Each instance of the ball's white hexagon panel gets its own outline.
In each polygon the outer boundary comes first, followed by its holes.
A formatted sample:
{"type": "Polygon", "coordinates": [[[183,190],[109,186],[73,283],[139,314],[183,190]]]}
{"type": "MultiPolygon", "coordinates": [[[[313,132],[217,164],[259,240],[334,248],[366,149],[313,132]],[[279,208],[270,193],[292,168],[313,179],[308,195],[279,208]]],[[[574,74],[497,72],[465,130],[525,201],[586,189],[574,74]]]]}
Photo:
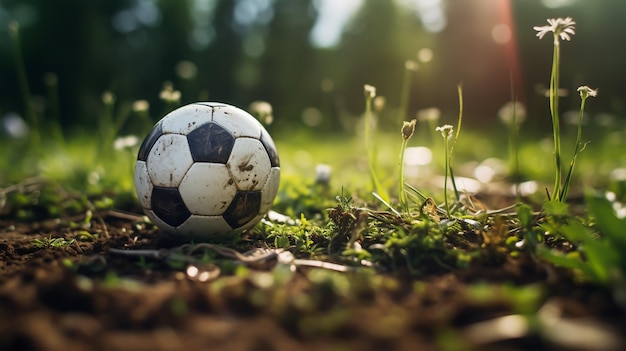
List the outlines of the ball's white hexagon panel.
{"type": "Polygon", "coordinates": [[[135,168],[134,177],[134,183],[137,195],[142,208],[146,209],[150,209],[151,207],[150,203],[151,199],[150,199],[153,186],[148,174],[146,162],[142,161],[137,161],[135,168]]]}
{"type": "Polygon", "coordinates": [[[251,138],[237,138],[228,161],[227,166],[236,183],[237,189],[247,191],[260,190],[264,185],[270,173],[271,165],[269,157],[263,145],[259,140],[251,138]]]}
{"type": "Polygon", "coordinates": [[[179,191],[187,207],[192,214],[201,215],[221,215],[231,202],[237,190],[234,180],[231,177],[226,165],[222,164],[196,162],[191,167],[179,185],[179,191]]]}
{"type": "Polygon", "coordinates": [[[180,183],[184,175],[191,166],[193,162],[186,136],[175,134],[167,134],[161,136],[156,142],[150,151],[147,158],[147,170],[153,185],[164,187],[177,187],[180,183]]]}
{"type": "Polygon", "coordinates": [[[175,234],[176,233],[176,229],[163,221],[151,210],[147,209],[144,208],[144,212],[149,219],[150,219],[152,223],[156,225],[160,230],[175,234]]]}
{"type": "Polygon", "coordinates": [[[270,210],[279,187],[280,179],[280,167],[273,167],[267,180],[262,190],[261,203],[260,213],[265,214],[270,210]]]}
{"type": "Polygon", "coordinates": [[[238,108],[231,106],[218,106],[214,108],[213,117],[213,121],[230,131],[235,137],[250,137],[259,139],[261,135],[261,125],[256,119],[246,112],[238,108]]]}
{"type": "Polygon", "coordinates": [[[186,236],[195,241],[209,240],[212,236],[227,234],[233,232],[233,230],[224,219],[222,216],[205,216],[193,215],[182,224],[176,228],[178,233],[186,236]]]}
{"type": "Polygon", "coordinates": [[[209,122],[212,120],[213,111],[213,107],[201,104],[191,104],[179,108],[166,115],[161,121],[162,134],[179,134],[186,135],[199,126],[209,122]]]}

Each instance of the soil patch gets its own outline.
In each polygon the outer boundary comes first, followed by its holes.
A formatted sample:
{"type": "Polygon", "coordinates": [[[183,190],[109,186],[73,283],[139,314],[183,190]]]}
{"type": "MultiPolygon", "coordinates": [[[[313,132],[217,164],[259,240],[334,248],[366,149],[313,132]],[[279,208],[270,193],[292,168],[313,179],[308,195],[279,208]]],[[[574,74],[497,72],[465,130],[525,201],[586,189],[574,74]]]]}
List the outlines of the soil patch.
{"type": "MultiPolygon", "coordinates": [[[[172,262],[113,254],[110,248],[134,250],[174,248],[182,243],[127,217],[102,213],[82,227],[69,225],[73,219],[26,223],[3,220],[0,224],[0,342],[3,350],[284,350],[530,350],[626,350],[626,317],[608,292],[593,286],[577,283],[568,271],[553,268],[526,254],[492,265],[476,265],[462,270],[429,274],[416,278],[406,273],[385,274],[329,272],[314,268],[292,268],[280,264],[254,269],[241,270],[234,261],[231,269],[220,269],[220,277],[191,275],[188,265],[175,266],[172,262]],[[75,239],[72,243],[58,247],[43,247],[33,239],[49,242],[51,238],[75,239]],[[519,310],[524,294],[519,291],[527,291],[530,306],[537,304],[532,312],[519,310]]],[[[213,266],[199,267],[212,274],[216,272],[213,266]]],[[[263,245],[250,241],[250,247],[263,245]]]]}

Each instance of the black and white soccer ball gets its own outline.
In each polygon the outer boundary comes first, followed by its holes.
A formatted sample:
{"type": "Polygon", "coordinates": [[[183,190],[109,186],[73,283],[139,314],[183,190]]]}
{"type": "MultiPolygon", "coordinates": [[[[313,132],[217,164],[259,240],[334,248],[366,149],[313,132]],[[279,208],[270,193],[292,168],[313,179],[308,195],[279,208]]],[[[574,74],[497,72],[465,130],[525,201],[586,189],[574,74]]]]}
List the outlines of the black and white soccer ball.
{"type": "Polygon", "coordinates": [[[237,233],[252,227],[269,211],[279,186],[280,174],[279,158],[274,142],[263,126],[247,112],[230,105],[212,102],[201,102],[187,105],[174,110],[160,120],[144,140],[138,152],[134,181],[139,201],[146,214],[161,230],[196,240],[209,240],[214,237],[237,233]]]}

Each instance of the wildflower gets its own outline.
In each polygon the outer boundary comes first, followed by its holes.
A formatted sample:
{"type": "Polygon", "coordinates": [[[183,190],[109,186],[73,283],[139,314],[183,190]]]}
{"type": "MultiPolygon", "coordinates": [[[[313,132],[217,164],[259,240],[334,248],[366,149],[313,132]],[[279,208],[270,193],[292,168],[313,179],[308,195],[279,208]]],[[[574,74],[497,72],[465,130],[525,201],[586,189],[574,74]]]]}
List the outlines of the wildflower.
{"type": "Polygon", "coordinates": [[[116,97],[113,93],[109,91],[105,91],[102,95],[101,98],[104,104],[107,105],[111,105],[115,103],[116,97]]]}
{"type": "Polygon", "coordinates": [[[382,111],[384,109],[386,102],[386,98],[383,96],[378,96],[374,98],[373,103],[374,110],[378,112],[382,111]]]}
{"type": "Polygon", "coordinates": [[[166,101],[164,102],[172,103],[176,103],[180,102],[181,95],[180,91],[176,90],[174,90],[173,85],[171,82],[165,82],[163,86],[163,88],[159,94],[160,99],[166,101]]]}
{"type": "Polygon", "coordinates": [[[365,84],[364,87],[364,92],[367,98],[373,99],[376,95],[376,89],[374,86],[367,84],[365,84]]]}
{"type": "Polygon", "coordinates": [[[137,100],[133,102],[132,106],[132,110],[137,113],[144,113],[148,111],[149,109],[149,102],[146,100],[137,100]]]}
{"type": "Polygon", "coordinates": [[[188,80],[195,78],[197,74],[197,66],[193,62],[186,60],[182,60],[176,64],[175,69],[176,73],[180,78],[188,80]]]}
{"type": "Polygon", "coordinates": [[[273,121],[273,109],[271,103],[264,101],[258,100],[251,103],[248,110],[262,122],[267,125],[270,125],[273,121]]]}
{"type": "Polygon", "coordinates": [[[575,34],[575,29],[574,25],[577,23],[570,17],[566,17],[565,19],[560,18],[552,19],[547,20],[550,25],[544,26],[536,26],[532,28],[537,31],[538,31],[537,36],[542,40],[543,36],[550,32],[554,32],[554,39],[556,43],[559,39],[570,41],[571,37],[569,36],[575,34]]]}
{"type": "Polygon", "coordinates": [[[8,25],[9,33],[13,38],[17,38],[19,34],[19,23],[16,21],[9,21],[8,25]]]}
{"type": "Polygon", "coordinates": [[[330,182],[332,170],[331,166],[326,164],[317,164],[315,169],[316,177],[315,182],[318,184],[327,184],[330,182]]]}
{"type": "Polygon", "coordinates": [[[441,126],[440,126],[436,128],[436,132],[437,131],[441,132],[443,138],[445,139],[449,139],[452,137],[453,133],[453,126],[448,124],[445,125],[441,126]]]}
{"type": "Polygon", "coordinates": [[[445,158],[445,169],[443,191],[444,189],[444,199],[446,211],[447,214],[450,215],[450,208],[448,204],[448,195],[447,191],[448,177],[451,173],[450,158],[451,160],[451,151],[449,148],[449,141],[453,134],[453,126],[448,124],[440,126],[435,129],[440,132],[444,140],[445,158]]]}
{"type": "Polygon", "coordinates": [[[15,113],[8,113],[3,116],[0,122],[2,126],[0,133],[3,129],[10,137],[18,139],[27,136],[29,131],[29,127],[23,118],[19,115],[15,113]]]}
{"type": "Polygon", "coordinates": [[[325,93],[329,93],[333,91],[334,91],[335,85],[332,79],[328,78],[325,78],[321,80],[320,85],[321,90],[325,93]]]}
{"type": "Polygon", "coordinates": [[[570,16],[564,19],[560,18],[547,20],[549,24],[548,26],[536,26],[532,28],[539,32],[536,34],[540,39],[549,32],[553,32],[553,52],[552,69],[550,79],[549,97],[550,101],[550,112],[552,120],[554,145],[555,165],[555,178],[553,198],[563,202],[567,193],[567,186],[569,182],[569,174],[564,187],[561,188],[562,175],[561,164],[561,148],[558,106],[560,93],[559,84],[560,58],[560,40],[571,40],[570,36],[575,34],[575,23],[570,16]]]}
{"type": "Polygon", "coordinates": [[[398,186],[399,184],[399,190],[398,194],[399,198],[403,211],[407,212],[409,211],[408,200],[407,195],[404,190],[404,164],[405,152],[408,144],[408,140],[411,138],[414,133],[417,120],[413,119],[409,122],[403,120],[403,125],[401,130],[402,140],[402,144],[400,152],[399,163],[400,169],[398,186]]]}
{"type": "Polygon", "coordinates": [[[409,122],[405,121],[403,122],[403,126],[401,130],[402,136],[403,139],[406,140],[410,139],[414,133],[417,120],[415,119],[414,119],[409,122]]]}
{"type": "Polygon", "coordinates": [[[138,137],[134,135],[127,135],[129,136],[118,137],[114,142],[113,146],[115,150],[118,150],[129,149],[137,145],[138,145],[139,141],[138,137]]]}
{"type": "Polygon", "coordinates": [[[594,90],[587,86],[581,86],[576,90],[580,93],[581,99],[585,99],[588,97],[596,97],[597,95],[598,90],[596,89],[594,90]]]}
{"type": "Polygon", "coordinates": [[[417,119],[421,122],[426,122],[430,121],[434,122],[438,121],[441,115],[441,110],[435,107],[431,107],[429,108],[423,109],[418,111],[417,114],[417,119]]]}

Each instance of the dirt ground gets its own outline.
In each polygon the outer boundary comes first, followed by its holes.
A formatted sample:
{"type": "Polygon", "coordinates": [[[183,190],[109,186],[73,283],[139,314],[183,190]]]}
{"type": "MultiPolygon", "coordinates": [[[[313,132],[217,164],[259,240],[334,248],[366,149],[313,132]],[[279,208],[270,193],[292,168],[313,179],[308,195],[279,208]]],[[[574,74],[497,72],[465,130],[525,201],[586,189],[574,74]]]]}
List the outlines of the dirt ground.
{"type": "Polygon", "coordinates": [[[606,291],[576,282],[568,272],[550,267],[529,256],[521,256],[493,266],[476,266],[452,272],[434,272],[416,280],[403,274],[373,276],[356,273],[337,273],[319,281],[311,268],[287,269],[277,273],[278,266],[242,275],[234,268],[217,279],[199,279],[183,267],[177,268],[158,260],[145,260],[113,253],[109,249],[159,249],[175,247],[181,243],[135,222],[132,218],[103,213],[94,215],[88,231],[99,235],[78,240],[65,247],[39,248],[32,239],[50,237],[81,238],[82,229],[69,226],[72,219],[28,223],[0,220],[0,349],[5,350],[242,350],[617,350],[626,350],[626,316],[606,291]],[[538,317],[529,321],[520,317],[503,286],[534,286],[541,294],[538,317]],[[470,286],[478,282],[487,284],[497,291],[480,300],[470,286]],[[374,289],[371,280],[379,281],[374,289]]]}

